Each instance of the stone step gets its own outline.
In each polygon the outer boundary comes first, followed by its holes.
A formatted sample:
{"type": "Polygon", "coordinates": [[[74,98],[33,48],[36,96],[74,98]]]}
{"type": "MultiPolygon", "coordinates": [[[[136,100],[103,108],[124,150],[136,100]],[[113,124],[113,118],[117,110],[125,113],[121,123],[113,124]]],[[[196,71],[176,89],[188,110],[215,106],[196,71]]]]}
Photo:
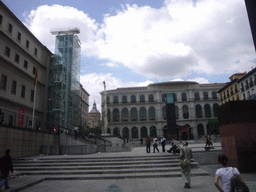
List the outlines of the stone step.
{"type": "MultiPolygon", "coordinates": [[[[68,174],[62,175],[44,175],[46,181],[47,180],[93,180],[112,179],[122,179],[141,178],[155,178],[159,177],[163,178],[170,177],[181,177],[181,171],[174,172],[170,172],[168,169],[168,172],[156,172],[150,171],[152,172],[146,172],[126,173],[122,173],[112,174],[114,173],[106,174],[85,174],[87,175],[80,174],[66,175],[68,174]]],[[[193,177],[198,176],[207,176],[210,174],[209,173],[201,169],[193,169],[192,168],[191,173],[193,177]]]]}
{"type": "MultiPolygon", "coordinates": [[[[15,170],[18,171],[31,171],[52,170],[92,170],[111,169],[120,169],[145,168],[149,167],[150,166],[146,164],[142,165],[135,164],[133,165],[121,165],[123,166],[118,165],[114,165],[98,166],[64,166],[46,167],[42,167],[37,166],[29,167],[30,166],[24,167],[16,167],[15,170]]],[[[166,163],[168,164],[150,164],[151,169],[152,168],[156,168],[165,167],[165,168],[170,167],[179,167],[180,164],[178,163],[170,163],[172,164],[166,163]]],[[[192,162],[192,168],[199,168],[199,164],[196,162],[192,162]]]]}
{"type": "MultiPolygon", "coordinates": [[[[57,180],[84,179],[112,179],[135,178],[164,177],[181,177],[181,172],[180,163],[177,155],[165,153],[160,153],[158,154],[146,154],[139,156],[116,156],[112,157],[105,154],[104,158],[97,153],[95,157],[79,156],[59,156],[49,157],[49,156],[33,158],[22,158],[14,160],[13,162],[15,169],[20,176],[42,176],[48,179],[57,180]]],[[[199,176],[208,175],[209,173],[199,168],[199,164],[192,159],[191,168],[192,166],[192,175],[199,176]]]]}
{"type": "MultiPolygon", "coordinates": [[[[22,167],[31,167],[29,168],[36,167],[51,167],[49,168],[56,167],[65,167],[69,166],[78,167],[82,167],[87,166],[85,167],[100,166],[104,167],[109,166],[123,166],[127,165],[131,166],[138,165],[149,165],[147,166],[156,165],[162,165],[162,164],[174,166],[179,166],[179,160],[164,160],[160,161],[134,161],[116,162],[93,162],[79,163],[74,162],[70,163],[43,163],[39,162],[32,164],[24,164],[22,163],[18,164],[14,164],[14,168],[15,166],[17,170],[18,169],[22,167]]],[[[192,165],[197,165],[199,164],[193,161],[192,160],[192,165]]]]}
{"type": "Polygon", "coordinates": [[[151,167],[149,168],[138,168],[122,169],[124,168],[118,169],[110,169],[92,170],[79,170],[81,169],[73,170],[50,170],[32,171],[22,171],[20,175],[85,175],[89,174],[93,175],[98,174],[116,174],[139,173],[148,173],[155,172],[153,173],[164,172],[174,172],[181,171],[181,168],[179,167],[166,168],[162,167],[158,168],[157,167],[153,169],[151,167]]]}
{"type": "Polygon", "coordinates": [[[23,158],[15,159],[14,158],[13,163],[18,162],[29,162],[27,163],[35,162],[40,160],[42,162],[55,162],[53,161],[63,162],[78,161],[76,162],[85,161],[90,161],[88,162],[95,161],[105,161],[103,162],[110,161],[118,161],[122,160],[122,161],[141,160],[151,160],[156,159],[154,160],[161,159],[178,159],[178,157],[180,156],[176,155],[160,154],[162,155],[152,156],[135,156],[137,157],[131,156],[109,157],[103,157],[105,158],[99,157],[85,157],[81,158],[69,156],[70,157],[65,158],[61,156],[61,157],[50,158],[46,157],[32,158],[23,158]]]}

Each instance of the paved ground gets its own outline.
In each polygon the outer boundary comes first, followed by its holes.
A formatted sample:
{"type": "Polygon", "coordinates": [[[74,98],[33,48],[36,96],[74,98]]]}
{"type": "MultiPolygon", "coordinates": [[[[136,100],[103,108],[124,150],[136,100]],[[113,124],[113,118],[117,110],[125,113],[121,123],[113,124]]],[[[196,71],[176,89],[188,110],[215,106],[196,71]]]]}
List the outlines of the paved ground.
{"type": "MultiPolygon", "coordinates": [[[[184,184],[181,177],[174,178],[170,177],[166,178],[158,178],[136,179],[105,180],[55,180],[57,181],[49,180],[44,180],[44,177],[40,176],[22,176],[10,180],[11,189],[6,190],[2,188],[2,191],[17,191],[14,189],[33,182],[37,183],[21,191],[28,192],[95,192],[167,192],[165,191],[176,192],[188,191],[195,192],[213,192],[218,191],[214,185],[214,176],[216,169],[220,166],[216,165],[199,166],[203,169],[209,172],[211,174],[208,176],[202,176],[192,177],[191,189],[184,189],[183,186],[184,184]]],[[[100,153],[88,155],[85,156],[101,156],[102,158],[110,156],[128,156],[135,155],[133,156],[149,155],[145,151],[145,147],[136,147],[131,152],[113,153],[100,153]]],[[[241,174],[244,180],[251,190],[252,192],[256,192],[256,173],[252,174],[241,174]]],[[[203,144],[190,144],[194,151],[204,151],[203,144]]],[[[220,142],[215,145],[215,150],[220,150],[220,142]]],[[[157,155],[159,153],[150,153],[150,155],[157,155]]],[[[55,156],[50,156],[51,159],[55,156]]]]}

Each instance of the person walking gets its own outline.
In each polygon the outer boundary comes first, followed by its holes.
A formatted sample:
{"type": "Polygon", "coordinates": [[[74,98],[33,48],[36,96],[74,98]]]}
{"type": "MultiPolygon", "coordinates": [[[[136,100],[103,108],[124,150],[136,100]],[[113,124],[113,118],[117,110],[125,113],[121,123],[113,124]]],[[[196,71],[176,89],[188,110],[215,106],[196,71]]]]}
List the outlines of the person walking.
{"type": "Polygon", "coordinates": [[[74,127],[75,139],[77,139],[79,130],[78,126],[76,126],[74,127]]]}
{"type": "Polygon", "coordinates": [[[161,142],[160,140],[162,147],[162,152],[165,152],[166,139],[162,136],[161,137],[161,142]]]}
{"type": "Polygon", "coordinates": [[[13,172],[12,157],[11,159],[10,153],[10,149],[7,149],[5,152],[5,156],[2,157],[0,162],[1,174],[0,189],[1,191],[1,187],[5,184],[5,189],[9,189],[10,187],[8,181],[9,173],[10,171],[13,172]]]}
{"type": "Polygon", "coordinates": [[[182,172],[182,177],[185,183],[184,188],[191,188],[191,159],[193,158],[192,149],[188,147],[188,142],[185,142],[184,141],[183,146],[180,150],[180,159],[181,161],[185,159],[188,159],[189,163],[184,166],[181,166],[182,172]]]}
{"type": "Polygon", "coordinates": [[[229,167],[227,166],[228,160],[227,156],[224,154],[220,154],[218,157],[218,163],[221,164],[222,168],[217,169],[215,176],[214,183],[217,189],[221,192],[228,192],[233,191],[231,185],[231,178],[235,175],[237,176],[239,180],[243,182],[242,178],[237,168],[229,167]],[[221,180],[222,184],[222,188],[219,184],[219,180],[221,180]]]}
{"type": "Polygon", "coordinates": [[[153,141],[153,153],[155,153],[155,148],[158,152],[159,153],[158,145],[157,142],[157,138],[154,138],[153,141]]]}
{"type": "Polygon", "coordinates": [[[150,135],[147,135],[146,140],[146,152],[149,153],[150,153],[150,146],[151,140],[149,136],[150,135]]]}

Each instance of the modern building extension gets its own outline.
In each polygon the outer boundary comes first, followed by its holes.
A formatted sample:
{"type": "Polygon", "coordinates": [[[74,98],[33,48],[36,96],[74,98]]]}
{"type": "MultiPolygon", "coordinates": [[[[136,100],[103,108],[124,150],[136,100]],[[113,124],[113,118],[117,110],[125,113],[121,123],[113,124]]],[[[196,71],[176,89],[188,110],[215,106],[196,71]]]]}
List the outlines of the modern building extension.
{"type": "Polygon", "coordinates": [[[50,126],[54,123],[62,127],[68,128],[72,128],[80,123],[80,111],[79,107],[80,101],[80,48],[80,42],[76,34],[81,32],[76,28],[71,29],[67,29],[53,30],[51,34],[56,35],[55,54],[52,58],[50,66],[49,81],[49,86],[48,109],[47,113],[48,117],[48,122],[50,126]]]}

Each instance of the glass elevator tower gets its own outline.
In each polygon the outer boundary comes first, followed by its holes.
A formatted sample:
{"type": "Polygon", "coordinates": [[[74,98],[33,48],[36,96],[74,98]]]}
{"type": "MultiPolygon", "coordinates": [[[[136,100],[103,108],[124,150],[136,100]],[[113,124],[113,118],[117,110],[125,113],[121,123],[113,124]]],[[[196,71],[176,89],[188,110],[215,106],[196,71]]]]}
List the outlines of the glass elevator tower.
{"type": "Polygon", "coordinates": [[[51,59],[49,71],[49,85],[48,108],[47,114],[48,118],[48,123],[54,123],[63,127],[68,128],[72,128],[77,125],[79,125],[79,101],[80,79],[80,55],[81,49],[80,42],[76,34],[81,32],[76,28],[72,29],[62,30],[55,30],[50,32],[54,35],[56,35],[55,50],[55,55],[51,59]]]}

